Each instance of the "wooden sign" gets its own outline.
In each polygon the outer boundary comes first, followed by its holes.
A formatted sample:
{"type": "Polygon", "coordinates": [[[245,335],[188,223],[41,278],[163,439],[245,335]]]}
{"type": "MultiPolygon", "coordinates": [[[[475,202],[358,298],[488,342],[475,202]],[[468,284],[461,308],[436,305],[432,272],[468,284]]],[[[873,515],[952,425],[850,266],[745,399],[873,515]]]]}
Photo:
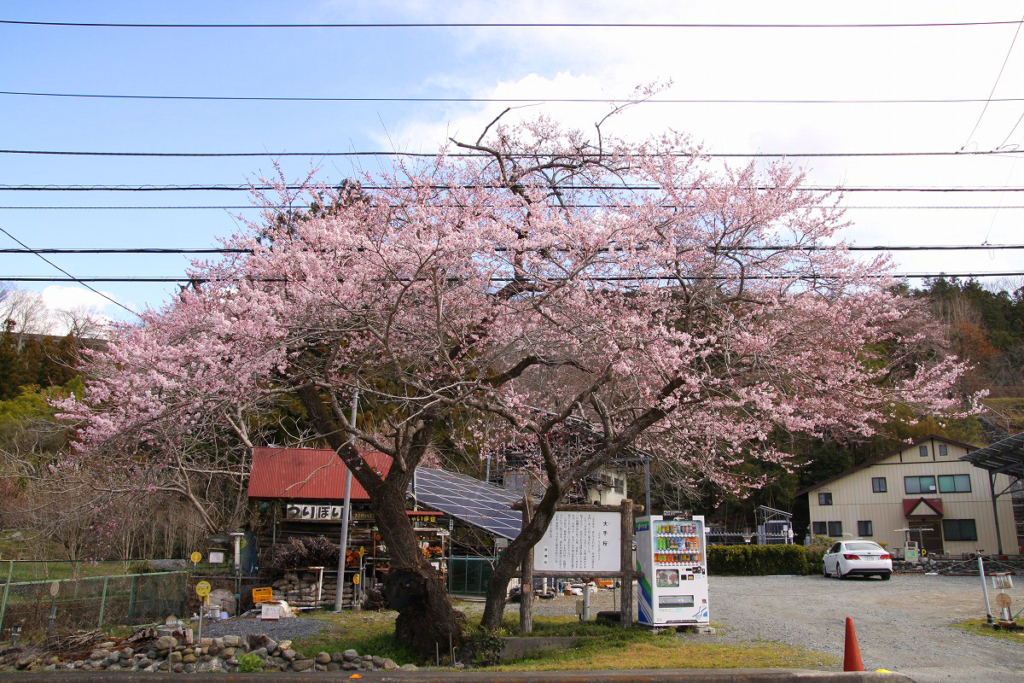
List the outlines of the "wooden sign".
{"type": "Polygon", "coordinates": [[[273,601],[273,590],[269,586],[264,588],[256,588],[252,589],[252,594],[253,602],[256,604],[273,601]]]}
{"type": "Polygon", "coordinates": [[[622,541],[621,512],[587,511],[556,511],[545,534],[534,548],[534,571],[540,572],[553,571],[605,572],[614,573],[621,570],[622,541]]]}

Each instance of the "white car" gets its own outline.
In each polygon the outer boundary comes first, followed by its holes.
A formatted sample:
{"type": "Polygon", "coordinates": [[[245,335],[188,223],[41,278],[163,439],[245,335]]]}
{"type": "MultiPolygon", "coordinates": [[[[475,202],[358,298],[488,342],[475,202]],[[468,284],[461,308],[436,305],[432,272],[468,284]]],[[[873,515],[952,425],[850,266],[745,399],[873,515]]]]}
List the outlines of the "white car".
{"type": "Polygon", "coordinates": [[[889,580],[893,570],[891,554],[878,544],[871,541],[861,540],[849,540],[835,543],[823,556],[822,574],[826,577],[833,575],[840,579],[844,579],[851,575],[870,576],[877,575],[883,580],[889,580]]]}

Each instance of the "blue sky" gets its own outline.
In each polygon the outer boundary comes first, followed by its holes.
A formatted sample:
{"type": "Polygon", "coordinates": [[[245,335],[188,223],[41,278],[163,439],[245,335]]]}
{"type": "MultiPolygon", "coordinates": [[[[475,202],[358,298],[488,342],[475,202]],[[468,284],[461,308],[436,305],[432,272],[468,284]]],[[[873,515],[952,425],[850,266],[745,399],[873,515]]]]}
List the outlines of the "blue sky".
{"type": "MultiPolygon", "coordinates": [[[[638,84],[673,81],[663,98],[807,99],[986,98],[1005,59],[995,97],[1024,97],[1024,35],[1006,57],[1017,26],[899,29],[626,29],[622,28],[280,29],[253,30],[66,28],[0,25],[0,91],[239,96],[379,97],[562,97],[624,97],[638,84]]],[[[145,101],[0,96],[0,149],[197,152],[436,150],[447,135],[474,135],[504,105],[460,103],[328,103],[145,101]]],[[[750,23],[953,22],[1021,19],[1022,9],[1016,2],[951,2],[859,3],[839,8],[833,3],[569,2],[249,1],[155,3],[79,0],[0,4],[0,20],[171,23],[471,22],[681,22],[750,23]]],[[[613,123],[613,133],[638,137],[670,127],[689,133],[713,152],[947,151],[996,148],[1024,112],[1024,101],[991,104],[971,137],[983,104],[877,105],[642,105],[613,123]]],[[[238,228],[230,212],[218,210],[20,210],[0,209],[0,226],[32,247],[209,247],[238,228]]],[[[272,171],[271,158],[205,159],[51,157],[0,154],[0,185],[241,184],[272,171]]],[[[852,209],[850,238],[860,244],[969,244],[1020,242],[1022,209],[993,210],[852,209]]],[[[813,184],[921,186],[1024,186],[1024,162],[1010,156],[945,159],[817,159],[807,162],[813,184]]],[[[246,205],[245,193],[3,192],[0,206],[246,205]]],[[[75,275],[179,275],[187,264],[181,256],[60,256],[51,258],[75,275]]],[[[1022,270],[1021,252],[956,252],[897,255],[901,270],[1022,270]]],[[[847,195],[849,206],[1024,205],[1024,194],[871,194],[847,195]]],[[[96,305],[106,316],[129,319],[127,314],[78,286],[23,284],[43,293],[51,306],[96,305]]],[[[97,286],[130,307],[158,306],[176,290],[174,285],[111,283],[97,286]]],[[[350,160],[336,158],[282,159],[285,174],[298,178],[314,163],[325,181],[336,182],[354,173],[350,160]]],[[[546,114],[584,127],[601,117],[606,106],[548,103],[521,112],[546,114]]],[[[0,276],[55,274],[52,268],[33,256],[0,255],[0,276]]],[[[1009,145],[1024,141],[1024,123],[1010,135],[1009,145]]],[[[0,234],[0,246],[17,246],[0,234]]]]}

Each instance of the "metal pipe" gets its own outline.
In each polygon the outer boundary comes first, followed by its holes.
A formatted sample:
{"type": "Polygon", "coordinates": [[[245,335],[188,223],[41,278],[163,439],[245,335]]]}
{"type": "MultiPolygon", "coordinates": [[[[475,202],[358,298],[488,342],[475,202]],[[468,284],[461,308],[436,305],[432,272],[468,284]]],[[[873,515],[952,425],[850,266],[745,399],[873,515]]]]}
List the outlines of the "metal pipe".
{"type": "MultiPolygon", "coordinates": [[[[335,611],[341,611],[343,607],[343,591],[348,539],[348,529],[351,510],[351,495],[352,477],[351,468],[346,467],[346,471],[344,487],[344,500],[341,526],[337,582],[336,586],[335,611]]],[[[352,401],[350,419],[351,426],[355,428],[359,394],[358,385],[354,391],[352,401]]],[[[349,442],[353,441],[354,437],[350,435],[349,442]]],[[[353,590],[353,600],[355,595],[353,590]]]]}
{"type": "Polygon", "coordinates": [[[9,568],[3,593],[2,604],[0,604],[0,632],[2,632],[3,621],[5,615],[11,581],[13,573],[13,567],[14,563],[12,559],[9,563],[9,568]]]}
{"type": "Polygon", "coordinates": [[[645,494],[645,507],[644,514],[648,516],[652,515],[651,508],[651,499],[650,462],[650,457],[648,456],[644,458],[645,494]]]}
{"type": "Polygon", "coordinates": [[[993,621],[990,606],[982,555],[981,557],[980,553],[977,559],[978,563],[979,573],[982,585],[986,607],[986,613],[987,623],[991,624],[993,621]]]}
{"type": "Polygon", "coordinates": [[[997,497],[995,493],[995,474],[990,471],[989,473],[990,487],[995,525],[997,538],[998,554],[1003,555],[1003,547],[1000,527],[1000,523],[997,505],[997,497]]]}

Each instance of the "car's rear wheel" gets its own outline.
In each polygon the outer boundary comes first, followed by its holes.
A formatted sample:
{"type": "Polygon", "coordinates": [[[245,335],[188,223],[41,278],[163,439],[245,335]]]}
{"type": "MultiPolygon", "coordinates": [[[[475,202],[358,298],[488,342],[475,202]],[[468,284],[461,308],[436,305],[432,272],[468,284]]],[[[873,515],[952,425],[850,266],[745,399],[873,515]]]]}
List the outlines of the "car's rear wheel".
{"type": "Polygon", "coordinates": [[[839,563],[837,563],[836,568],[836,577],[841,580],[845,580],[848,578],[848,574],[844,574],[839,563]]]}
{"type": "Polygon", "coordinates": [[[890,580],[891,576],[891,574],[889,573],[885,573],[880,575],[882,580],[886,581],[890,580]]]}

